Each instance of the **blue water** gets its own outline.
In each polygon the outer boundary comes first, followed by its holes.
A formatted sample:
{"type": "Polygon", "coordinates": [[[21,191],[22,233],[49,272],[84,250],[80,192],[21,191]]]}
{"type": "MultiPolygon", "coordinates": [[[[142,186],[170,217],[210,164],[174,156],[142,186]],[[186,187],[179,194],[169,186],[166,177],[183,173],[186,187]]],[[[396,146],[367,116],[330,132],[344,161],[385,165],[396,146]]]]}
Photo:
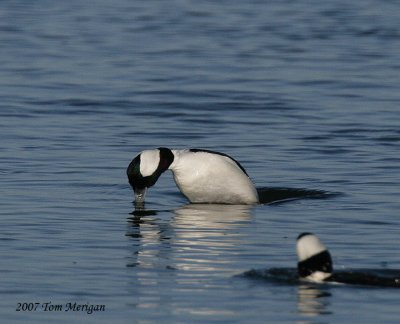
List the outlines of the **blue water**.
{"type": "Polygon", "coordinates": [[[162,1],[20,1],[2,1],[0,12],[0,179],[0,258],[0,312],[3,323],[83,322],[87,323],[210,322],[276,323],[397,322],[399,298],[396,289],[351,287],[289,285],[236,276],[251,269],[296,266],[295,239],[303,231],[316,233],[331,251],[336,269],[360,268],[399,269],[400,97],[400,5],[395,1],[236,1],[204,1],[184,0],[162,1]],[[148,193],[145,213],[134,212],[133,195],[124,172],[131,159],[141,150],[162,146],[174,148],[198,147],[229,153],[244,166],[256,185],[316,189],[342,193],[328,199],[298,200],[282,204],[251,207],[190,205],[177,189],[169,172],[148,193]],[[105,310],[88,314],[84,311],[65,311],[67,303],[105,305],[105,310]],[[16,311],[19,303],[40,303],[37,311],[16,311]],[[62,311],[43,311],[44,302],[63,306],[62,311]]]}

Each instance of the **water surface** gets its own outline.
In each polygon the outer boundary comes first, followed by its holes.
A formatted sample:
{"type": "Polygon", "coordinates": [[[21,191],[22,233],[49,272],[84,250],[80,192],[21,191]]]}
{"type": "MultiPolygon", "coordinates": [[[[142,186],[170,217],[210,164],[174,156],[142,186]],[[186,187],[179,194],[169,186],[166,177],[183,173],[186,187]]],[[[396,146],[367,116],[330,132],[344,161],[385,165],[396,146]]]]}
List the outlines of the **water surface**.
{"type": "Polygon", "coordinates": [[[300,232],[316,232],[332,252],[335,264],[339,269],[356,268],[400,269],[399,244],[400,122],[399,5],[392,1],[358,1],[350,3],[337,0],[327,3],[303,1],[241,2],[156,1],[136,2],[123,0],[97,2],[4,1],[0,11],[1,71],[0,84],[0,199],[1,313],[3,321],[36,323],[81,321],[97,323],[168,322],[332,322],[369,321],[395,323],[398,319],[398,292],[392,289],[348,287],[308,287],[250,280],[235,276],[248,270],[296,266],[295,239],[300,232]],[[242,206],[191,205],[178,193],[170,173],[162,176],[156,186],[148,192],[145,212],[134,212],[133,195],[124,172],[129,163],[141,150],[161,146],[176,148],[195,147],[221,151],[241,162],[258,187],[284,187],[314,189],[342,193],[329,199],[298,200],[276,205],[242,206]],[[105,305],[105,312],[16,312],[17,302],[65,304],[71,302],[105,305]]]}

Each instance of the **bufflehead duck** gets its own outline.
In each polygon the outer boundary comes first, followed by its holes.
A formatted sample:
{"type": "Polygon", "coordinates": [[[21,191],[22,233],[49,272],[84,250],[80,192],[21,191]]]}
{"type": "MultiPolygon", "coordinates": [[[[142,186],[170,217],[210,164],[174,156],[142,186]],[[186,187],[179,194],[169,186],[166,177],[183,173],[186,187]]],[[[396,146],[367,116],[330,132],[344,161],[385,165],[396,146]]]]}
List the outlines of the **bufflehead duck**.
{"type": "Polygon", "coordinates": [[[333,265],[331,256],[328,250],[316,235],[309,233],[303,233],[298,236],[296,244],[298,260],[297,268],[275,268],[259,270],[252,269],[240,275],[255,279],[262,279],[274,282],[282,282],[290,284],[298,284],[303,282],[322,283],[343,284],[382,287],[400,288],[400,270],[394,269],[358,269],[333,271],[333,265]]]}
{"type": "Polygon", "coordinates": [[[297,268],[299,277],[318,282],[329,279],[332,275],[333,268],[332,265],[332,261],[330,253],[319,239],[319,238],[311,233],[303,233],[298,236],[296,245],[298,260],[297,268]]]}
{"type": "Polygon", "coordinates": [[[316,235],[309,233],[302,233],[297,237],[298,275],[300,278],[315,282],[330,282],[346,284],[363,285],[389,287],[395,287],[400,288],[400,279],[398,271],[391,272],[387,271],[388,275],[379,275],[379,270],[354,270],[333,272],[332,260],[329,252],[316,235]]]}
{"type": "Polygon", "coordinates": [[[134,190],[136,203],[143,203],[145,198],[146,189],[154,185],[162,173],[169,169],[173,172],[174,179],[181,192],[193,203],[245,204],[255,204],[259,202],[257,190],[243,167],[233,158],[225,154],[213,151],[201,149],[194,149],[172,150],[168,148],[161,147],[157,149],[143,151],[132,160],[127,169],[127,174],[130,184],[134,190]]]}

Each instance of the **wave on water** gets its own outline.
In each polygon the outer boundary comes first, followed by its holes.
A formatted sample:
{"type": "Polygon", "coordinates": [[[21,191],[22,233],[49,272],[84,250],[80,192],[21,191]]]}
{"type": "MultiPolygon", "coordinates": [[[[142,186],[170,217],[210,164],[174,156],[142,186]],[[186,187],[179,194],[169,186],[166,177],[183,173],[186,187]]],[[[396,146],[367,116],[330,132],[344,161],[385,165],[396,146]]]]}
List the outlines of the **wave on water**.
{"type": "Polygon", "coordinates": [[[269,269],[251,269],[238,276],[251,279],[262,280],[272,283],[277,283],[293,285],[308,283],[319,284],[334,284],[349,285],[364,286],[379,287],[400,288],[400,269],[360,269],[338,270],[333,273],[329,280],[319,283],[309,281],[299,278],[298,273],[296,268],[273,268],[269,269]]]}
{"type": "Polygon", "coordinates": [[[275,204],[298,199],[324,199],[333,197],[339,194],[322,190],[318,190],[298,188],[271,187],[258,187],[257,190],[259,196],[259,200],[261,204],[275,204]]]}

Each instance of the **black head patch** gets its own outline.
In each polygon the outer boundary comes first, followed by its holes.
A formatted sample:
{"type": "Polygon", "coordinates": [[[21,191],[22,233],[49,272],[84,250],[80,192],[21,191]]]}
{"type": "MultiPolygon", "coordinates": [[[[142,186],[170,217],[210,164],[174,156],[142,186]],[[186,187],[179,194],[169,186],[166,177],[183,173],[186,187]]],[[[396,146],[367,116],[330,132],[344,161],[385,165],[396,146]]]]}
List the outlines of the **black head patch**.
{"type": "Polygon", "coordinates": [[[148,176],[143,177],[140,172],[141,154],[137,156],[132,160],[127,169],[127,174],[130,185],[135,189],[136,188],[141,189],[150,187],[154,185],[162,173],[167,170],[174,160],[174,156],[171,150],[167,148],[161,147],[157,149],[160,151],[160,159],[159,164],[157,168],[154,173],[148,176]]]}
{"type": "Polygon", "coordinates": [[[307,277],[313,273],[317,271],[328,273],[332,273],[333,269],[331,256],[328,250],[323,250],[325,251],[320,252],[305,260],[298,262],[298,273],[300,277],[307,277]]]}

